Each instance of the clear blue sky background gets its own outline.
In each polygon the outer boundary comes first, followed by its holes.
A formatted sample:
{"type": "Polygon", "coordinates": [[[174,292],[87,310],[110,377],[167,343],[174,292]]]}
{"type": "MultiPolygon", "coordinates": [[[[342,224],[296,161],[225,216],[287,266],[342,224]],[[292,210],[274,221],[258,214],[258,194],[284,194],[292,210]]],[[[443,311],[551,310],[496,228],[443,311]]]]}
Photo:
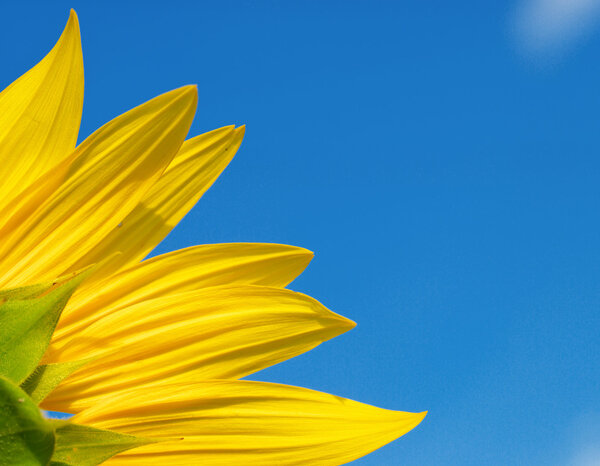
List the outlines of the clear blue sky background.
{"type": "Polygon", "coordinates": [[[562,23],[556,28],[551,21],[571,20],[564,11],[540,25],[535,18],[548,12],[524,9],[528,0],[505,2],[389,1],[90,2],[74,1],[4,2],[0,11],[1,86],[8,84],[42,57],[54,45],[72,6],[78,12],[82,29],[86,74],[86,96],[81,137],[115,116],[160,93],[190,82],[199,85],[199,108],[191,135],[229,124],[247,124],[247,136],[236,158],[210,191],[159,248],[160,253],[198,243],[261,241],[301,245],[316,252],[315,260],[291,288],[313,295],[332,309],[358,322],[357,328],[307,354],[258,374],[252,378],[309,387],[392,409],[431,412],[415,431],[355,464],[364,465],[505,465],[509,464],[580,465],[600,454],[600,189],[600,30],[592,20],[596,11],[579,12],[580,37],[562,23]]]}

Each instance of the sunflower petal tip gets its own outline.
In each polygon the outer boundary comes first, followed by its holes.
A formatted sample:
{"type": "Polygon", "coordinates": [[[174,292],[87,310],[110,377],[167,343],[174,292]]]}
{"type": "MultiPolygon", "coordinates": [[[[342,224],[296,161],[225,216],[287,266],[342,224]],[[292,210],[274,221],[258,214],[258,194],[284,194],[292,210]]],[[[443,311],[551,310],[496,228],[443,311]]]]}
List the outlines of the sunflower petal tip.
{"type": "Polygon", "coordinates": [[[315,254],[314,252],[308,249],[304,248],[300,248],[302,253],[310,259],[308,260],[312,260],[314,258],[315,254]]]}
{"type": "Polygon", "coordinates": [[[197,85],[185,85],[167,92],[155,98],[158,99],[162,99],[166,98],[172,102],[179,102],[178,105],[182,105],[181,110],[183,112],[189,112],[194,115],[198,99],[197,85]],[[187,110],[183,110],[184,107],[187,110]]]}
{"type": "MultiPolygon", "coordinates": [[[[421,424],[421,423],[427,415],[429,411],[426,411],[418,413],[413,413],[412,416],[412,420],[411,425],[406,432],[407,432],[415,428],[419,425],[421,424]]],[[[406,426],[405,422],[406,422],[405,418],[401,423],[406,426]]]]}
{"type": "Polygon", "coordinates": [[[236,128],[235,127],[236,134],[242,137],[245,135],[245,130],[246,126],[245,124],[240,126],[236,128]]]}
{"type": "Polygon", "coordinates": [[[424,412],[416,413],[415,414],[415,420],[413,428],[415,428],[424,420],[428,413],[428,411],[422,411],[424,412]]]}
{"type": "Polygon", "coordinates": [[[390,433],[393,432],[395,433],[395,439],[396,439],[406,434],[414,429],[419,426],[426,416],[429,411],[420,412],[416,412],[394,411],[396,419],[396,421],[391,428],[390,433]]]}
{"type": "Polygon", "coordinates": [[[281,245],[283,246],[290,251],[287,252],[292,253],[292,254],[304,257],[310,260],[314,257],[314,252],[310,250],[300,246],[292,245],[281,245]]]}
{"type": "Polygon", "coordinates": [[[174,98],[179,98],[183,96],[186,97],[190,97],[197,98],[197,85],[193,84],[188,84],[190,85],[186,85],[170,90],[163,95],[168,95],[174,98]]]}
{"type": "Polygon", "coordinates": [[[71,30],[79,32],[79,25],[78,16],[75,10],[74,9],[70,9],[69,17],[67,23],[65,27],[65,32],[71,30]]]}
{"type": "Polygon", "coordinates": [[[197,97],[198,92],[198,88],[196,84],[192,84],[183,86],[178,90],[182,91],[180,92],[185,95],[189,94],[193,95],[197,97]]]}
{"type": "Polygon", "coordinates": [[[81,38],[79,23],[77,14],[73,8],[70,11],[68,20],[63,30],[59,39],[53,49],[53,51],[66,50],[71,47],[76,50],[77,61],[82,61],[81,38]]]}
{"type": "Polygon", "coordinates": [[[338,320],[339,324],[339,329],[343,331],[340,333],[344,333],[351,330],[356,327],[357,323],[352,320],[340,315],[337,315],[338,320]]]}

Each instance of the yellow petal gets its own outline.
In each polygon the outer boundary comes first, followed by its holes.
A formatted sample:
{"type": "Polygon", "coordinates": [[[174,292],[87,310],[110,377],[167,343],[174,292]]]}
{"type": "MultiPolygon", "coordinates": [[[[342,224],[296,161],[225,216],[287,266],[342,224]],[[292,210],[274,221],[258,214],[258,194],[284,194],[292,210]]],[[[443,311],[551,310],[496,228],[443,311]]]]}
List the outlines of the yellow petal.
{"type": "Polygon", "coordinates": [[[134,265],[104,280],[98,281],[89,280],[78,289],[63,312],[53,339],[53,343],[46,355],[48,362],[59,357],[61,348],[69,345],[69,341],[92,323],[125,307],[155,298],[181,292],[222,285],[257,285],[277,287],[285,287],[304,270],[313,256],[312,252],[302,248],[276,244],[244,243],[195,246],[165,254],[134,265]]]}
{"type": "Polygon", "coordinates": [[[84,264],[99,262],[109,252],[118,251],[122,253],[106,264],[96,273],[94,277],[106,276],[125,265],[138,262],[160,243],[194,205],[213,183],[235,155],[243,139],[244,127],[236,129],[231,126],[218,129],[186,141],[165,172],[144,197],[138,206],[96,247],[72,268],[76,271],[84,264]]]}
{"type": "Polygon", "coordinates": [[[141,436],[181,438],[134,449],[113,458],[107,464],[139,465],[148,464],[191,465],[316,465],[323,466],[344,464],[365,455],[407,433],[419,424],[427,413],[411,413],[385,410],[328,394],[295,387],[257,382],[220,380],[168,385],[132,390],[116,398],[107,398],[95,406],[75,416],[74,422],[141,436]]]}
{"type": "Polygon", "coordinates": [[[308,296],[285,289],[259,286],[237,286],[208,288],[155,299],[130,306],[100,320],[76,335],[63,349],[61,356],[64,360],[94,358],[93,361],[62,382],[43,404],[45,409],[68,412],[77,412],[121,391],[145,384],[154,384],[166,381],[188,381],[221,378],[239,378],[302,353],[352,328],[354,323],[330,311],[308,296]]]}
{"type": "Polygon", "coordinates": [[[11,212],[11,200],[15,198],[42,174],[69,156],[75,147],[82,113],[84,83],[83,66],[78,20],[75,12],[71,10],[71,16],[58,42],[43,60],[0,93],[0,178],[2,182],[0,193],[0,211],[6,209],[1,218],[6,218],[11,212]]]}
{"type": "Polygon", "coordinates": [[[188,86],[162,95],[124,114],[105,125],[85,140],[76,150],[76,156],[67,176],[55,193],[19,224],[8,222],[4,229],[3,240],[0,244],[0,287],[13,287],[28,283],[41,282],[65,274],[71,266],[100,242],[138,203],[146,192],[159,177],[181,146],[193,118],[197,98],[196,87],[188,86]]]}

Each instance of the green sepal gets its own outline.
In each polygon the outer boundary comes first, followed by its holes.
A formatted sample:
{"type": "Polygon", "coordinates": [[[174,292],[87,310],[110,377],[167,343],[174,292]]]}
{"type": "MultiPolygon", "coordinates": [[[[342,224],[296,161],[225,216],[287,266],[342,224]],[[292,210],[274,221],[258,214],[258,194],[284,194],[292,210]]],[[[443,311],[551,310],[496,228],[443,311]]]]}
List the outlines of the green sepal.
{"type": "Polygon", "coordinates": [[[84,272],[79,274],[62,284],[58,285],[36,297],[29,299],[9,299],[0,305],[0,375],[19,384],[27,378],[37,366],[47,348],[61,313],[68,300],[78,286],[90,273],[92,269],[88,269],[84,272]]]}
{"type": "Polygon", "coordinates": [[[139,437],[77,424],[62,420],[51,420],[55,428],[56,442],[55,449],[51,464],[63,464],[75,466],[95,466],[117,454],[127,450],[148,444],[157,442],[158,440],[139,437]]]}
{"type": "Polygon", "coordinates": [[[37,284],[23,287],[1,290],[0,291],[0,301],[3,302],[10,299],[12,300],[17,299],[23,300],[26,299],[32,299],[39,296],[43,293],[50,290],[52,288],[57,286],[57,282],[49,282],[47,283],[37,284]]]}
{"type": "Polygon", "coordinates": [[[87,358],[82,360],[70,362],[42,365],[37,366],[35,370],[31,373],[21,385],[21,388],[31,397],[34,402],[39,403],[43,401],[50,392],[55,388],[67,377],[87,363],[96,358],[87,358]]]}
{"type": "Polygon", "coordinates": [[[1,464],[20,465],[47,465],[53,454],[55,439],[53,425],[44,418],[36,404],[31,400],[25,392],[5,378],[0,377],[0,458],[1,464]]]}

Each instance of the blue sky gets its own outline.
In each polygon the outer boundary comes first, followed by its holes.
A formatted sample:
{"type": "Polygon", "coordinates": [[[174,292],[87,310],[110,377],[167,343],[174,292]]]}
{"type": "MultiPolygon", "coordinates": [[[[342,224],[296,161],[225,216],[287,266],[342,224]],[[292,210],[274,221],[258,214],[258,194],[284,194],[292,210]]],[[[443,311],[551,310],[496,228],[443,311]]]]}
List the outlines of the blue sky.
{"type": "Polygon", "coordinates": [[[199,108],[191,135],[227,124],[247,124],[246,140],[234,161],[211,190],[157,250],[157,254],[198,243],[257,241],[298,244],[316,252],[312,265],[292,286],[358,323],[357,328],[309,353],[255,375],[257,379],[310,387],[387,408],[431,413],[416,430],[355,464],[359,465],[481,465],[532,464],[586,466],[600,460],[600,131],[600,3],[594,0],[517,0],[510,2],[387,1],[89,2],[3,2],[0,18],[1,84],[3,88],[37,61],[53,46],[73,6],[80,17],[86,72],[86,98],[81,134],[83,138],[106,121],[161,92],[193,82],[199,85],[199,108]]]}

